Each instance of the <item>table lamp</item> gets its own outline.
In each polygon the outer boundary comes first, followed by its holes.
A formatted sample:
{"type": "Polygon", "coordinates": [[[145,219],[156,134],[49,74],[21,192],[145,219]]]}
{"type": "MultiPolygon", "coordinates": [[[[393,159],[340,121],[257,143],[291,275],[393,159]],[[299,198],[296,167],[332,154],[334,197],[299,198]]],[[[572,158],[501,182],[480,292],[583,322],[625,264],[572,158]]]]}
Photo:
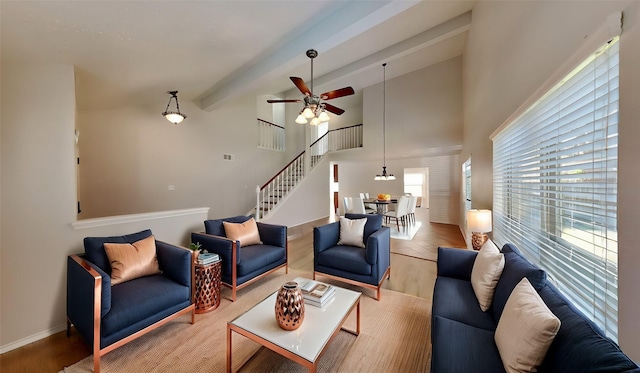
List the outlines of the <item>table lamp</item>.
{"type": "Polygon", "coordinates": [[[491,210],[482,210],[472,209],[467,211],[467,229],[472,232],[472,246],[474,250],[479,250],[488,239],[486,232],[492,232],[492,214],[491,210]]]}

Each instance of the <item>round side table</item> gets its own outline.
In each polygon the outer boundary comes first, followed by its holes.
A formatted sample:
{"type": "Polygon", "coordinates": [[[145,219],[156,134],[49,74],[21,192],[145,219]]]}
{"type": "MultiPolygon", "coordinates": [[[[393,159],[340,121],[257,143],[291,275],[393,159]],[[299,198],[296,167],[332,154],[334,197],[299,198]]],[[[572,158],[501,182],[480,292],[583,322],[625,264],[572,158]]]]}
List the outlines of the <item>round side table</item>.
{"type": "Polygon", "coordinates": [[[195,313],[205,313],[214,310],[220,305],[221,297],[221,262],[220,261],[213,263],[204,265],[195,263],[195,313]]]}

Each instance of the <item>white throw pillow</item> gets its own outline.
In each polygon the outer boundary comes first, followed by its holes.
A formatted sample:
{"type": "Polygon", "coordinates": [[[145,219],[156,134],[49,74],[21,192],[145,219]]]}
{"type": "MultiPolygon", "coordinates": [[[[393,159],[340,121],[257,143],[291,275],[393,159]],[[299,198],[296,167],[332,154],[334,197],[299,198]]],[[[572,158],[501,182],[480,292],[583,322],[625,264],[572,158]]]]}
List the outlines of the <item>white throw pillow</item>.
{"type": "Polygon", "coordinates": [[[505,262],[504,256],[491,240],[487,240],[480,250],[476,258],[472,269],[471,278],[471,283],[478,302],[482,311],[486,312],[491,305],[495,289],[504,268],[505,262]]]}
{"type": "Polygon", "coordinates": [[[349,219],[342,217],[340,219],[340,235],[338,245],[343,245],[354,246],[364,248],[365,246],[363,239],[364,233],[364,228],[367,222],[367,218],[355,219],[349,219]]]}
{"type": "Polygon", "coordinates": [[[514,289],[508,299],[501,317],[498,323],[494,338],[506,372],[533,372],[541,364],[561,325],[560,321],[549,309],[525,276],[514,289]]]}

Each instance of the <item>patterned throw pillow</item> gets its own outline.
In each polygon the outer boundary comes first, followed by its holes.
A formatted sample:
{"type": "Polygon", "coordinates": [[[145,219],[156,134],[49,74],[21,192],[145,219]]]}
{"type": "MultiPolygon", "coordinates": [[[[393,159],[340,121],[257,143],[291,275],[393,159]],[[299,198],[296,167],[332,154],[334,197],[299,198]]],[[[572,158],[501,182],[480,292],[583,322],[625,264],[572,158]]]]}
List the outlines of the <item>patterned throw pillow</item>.
{"type": "Polygon", "coordinates": [[[235,241],[239,241],[241,247],[249,246],[251,245],[262,244],[259,233],[258,229],[257,224],[254,218],[251,218],[243,223],[239,223],[223,222],[226,237],[235,241]]]}
{"type": "Polygon", "coordinates": [[[155,237],[151,236],[131,244],[127,243],[104,243],[104,248],[111,266],[111,286],[141,277],[158,274],[160,272],[156,254],[155,237]]]}

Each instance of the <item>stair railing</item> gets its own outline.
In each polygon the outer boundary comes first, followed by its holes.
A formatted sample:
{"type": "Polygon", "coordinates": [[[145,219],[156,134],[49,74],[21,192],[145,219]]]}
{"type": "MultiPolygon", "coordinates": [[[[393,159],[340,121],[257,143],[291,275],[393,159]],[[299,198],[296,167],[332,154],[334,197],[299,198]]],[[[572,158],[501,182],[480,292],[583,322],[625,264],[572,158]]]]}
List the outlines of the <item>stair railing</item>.
{"type": "Polygon", "coordinates": [[[257,222],[265,216],[304,178],[304,160],[305,152],[303,151],[288,164],[271,178],[268,182],[261,186],[256,186],[256,205],[255,218],[257,222]]]}

